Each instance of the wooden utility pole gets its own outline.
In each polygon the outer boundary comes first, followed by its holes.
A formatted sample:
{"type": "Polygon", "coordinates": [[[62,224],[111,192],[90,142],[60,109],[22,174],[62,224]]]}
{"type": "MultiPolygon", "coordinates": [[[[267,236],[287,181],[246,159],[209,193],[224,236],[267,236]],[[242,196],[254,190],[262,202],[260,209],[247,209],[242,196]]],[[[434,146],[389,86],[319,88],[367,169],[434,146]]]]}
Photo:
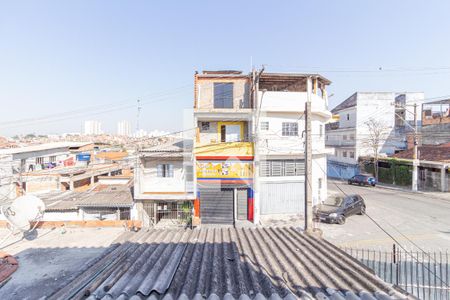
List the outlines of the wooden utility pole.
{"type": "Polygon", "coordinates": [[[414,106],[414,137],[413,141],[414,145],[413,152],[413,165],[412,184],[412,191],[418,191],[418,142],[417,121],[417,103],[415,103],[414,106]]]}
{"type": "Polygon", "coordinates": [[[305,203],[305,232],[312,232],[313,230],[312,193],[312,152],[311,115],[311,94],[312,86],[311,77],[307,77],[307,100],[305,103],[305,203]]]}

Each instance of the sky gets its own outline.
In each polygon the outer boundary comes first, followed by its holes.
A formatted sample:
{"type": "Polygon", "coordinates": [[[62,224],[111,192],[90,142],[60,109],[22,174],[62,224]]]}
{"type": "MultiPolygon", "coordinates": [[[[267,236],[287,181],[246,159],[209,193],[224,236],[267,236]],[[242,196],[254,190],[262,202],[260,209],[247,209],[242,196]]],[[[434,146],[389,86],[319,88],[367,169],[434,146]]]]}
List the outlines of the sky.
{"type": "Polygon", "coordinates": [[[137,99],[141,100],[140,128],[150,131],[154,130],[175,131],[183,128],[183,117],[193,104],[193,75],[196,70],[235,69],[247,72],[254,66],[258,68],[264,65],[268,72],[318,72],[332,81],[329,91],[331,108],[357,91],[406,91],[425,92],[426,98],[439,98],[450,94],[450,1],[359,1],[148,1],[0,1],[0,136],[31,133],[46,134],[81,132],[84,119],[102,121],[104,131],[115,134],[118,120],[128,120],[136,127],[137,111],[137,99]]]}

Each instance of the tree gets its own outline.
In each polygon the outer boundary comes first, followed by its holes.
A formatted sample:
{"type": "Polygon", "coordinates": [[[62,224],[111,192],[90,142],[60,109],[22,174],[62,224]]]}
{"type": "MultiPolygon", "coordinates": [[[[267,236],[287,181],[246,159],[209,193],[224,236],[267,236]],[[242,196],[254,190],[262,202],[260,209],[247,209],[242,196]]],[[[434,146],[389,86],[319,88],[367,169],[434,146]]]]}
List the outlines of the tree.
{"type": "Polygon", "coordinates": [[[374,175],[378,182],[378,164],[379,152],[385,141],[388,135],[389,131],[387,126],[382,122],[375,119],[371,118],[364,123],[368,130],[368,136],[363,140],[363,144],[370,148],[373,154],[374,162],[374,175]]]}

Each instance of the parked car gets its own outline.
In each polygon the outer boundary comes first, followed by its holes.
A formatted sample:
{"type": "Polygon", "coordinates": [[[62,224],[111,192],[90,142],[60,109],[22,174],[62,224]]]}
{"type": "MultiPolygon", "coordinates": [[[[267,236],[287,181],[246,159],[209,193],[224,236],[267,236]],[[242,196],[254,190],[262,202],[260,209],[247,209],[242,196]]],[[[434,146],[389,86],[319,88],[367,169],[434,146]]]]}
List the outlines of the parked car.
{"type": "Polygon", "coordinates": [[[323,203],[315,208],[315,217],[317,221],[341,225],[345,223],[346,219],[351,216],[356,214],[361,215],[365,213],[366,207],[365,203],[362,197],[359,195],[353,194],[355,195],[341,196],[336,196],[330,197],[323,203]]]}
{"type": "Polygon", "coordinates": [[[370,176],[362,175],[356,175],[354,176],[348,180],[348,184],[351,185],[351,184],[366,185],[370,185],[374,187],[376,184],[377,183],[375,178],[370,176]]]}

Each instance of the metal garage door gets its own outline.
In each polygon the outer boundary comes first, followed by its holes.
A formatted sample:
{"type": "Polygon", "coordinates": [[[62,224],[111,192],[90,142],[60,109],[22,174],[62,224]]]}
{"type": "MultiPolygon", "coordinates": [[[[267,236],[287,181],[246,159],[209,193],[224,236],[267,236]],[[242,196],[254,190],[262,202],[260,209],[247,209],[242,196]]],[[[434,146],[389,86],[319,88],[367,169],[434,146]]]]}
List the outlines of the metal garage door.
{"type": "Polygon", "coordinates": [[[261,182],[261,189],[260,193],[261,205],[261,215],[274,214],[304,213],[304,182],[297,181],[299,182],[261,182]]]}
{"type": "Polygon", "coordinates": [[[200,189],[200,216],[202,224],[228,224],[232,225],[234,220],[234,215],[233,208],[234,206],[233,201],[234,189],[229,189],[224,188],[220,189],[200,189]]]}

